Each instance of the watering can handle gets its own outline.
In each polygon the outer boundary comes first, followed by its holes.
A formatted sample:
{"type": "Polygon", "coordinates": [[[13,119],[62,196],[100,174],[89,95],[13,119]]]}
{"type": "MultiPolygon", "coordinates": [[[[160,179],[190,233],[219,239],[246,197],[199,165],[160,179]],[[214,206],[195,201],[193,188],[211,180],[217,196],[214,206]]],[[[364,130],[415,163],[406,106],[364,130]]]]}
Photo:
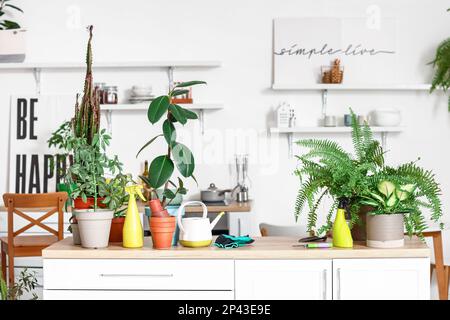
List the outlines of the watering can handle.
{"type": "Polygon", "coordinates": [[[193,204],[199,204],[202,206],[203,212],[203,218],[207,218],[207,208],[205,204],[203,202],[199,201],[187,201],[180,206],[177,213],[177,223],[180,229],[184,232],[185,232],[184,228],[182,224],[182,213],[185,206],[193,204]]]}

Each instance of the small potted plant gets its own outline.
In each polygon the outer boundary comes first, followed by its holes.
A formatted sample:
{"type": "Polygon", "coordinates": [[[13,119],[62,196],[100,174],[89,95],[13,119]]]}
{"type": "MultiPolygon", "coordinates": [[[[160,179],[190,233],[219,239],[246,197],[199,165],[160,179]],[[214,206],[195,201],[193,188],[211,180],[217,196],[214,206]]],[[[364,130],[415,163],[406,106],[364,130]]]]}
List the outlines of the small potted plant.
{"type": "Polygon", "coordinates": [[[105,129],[100,129],[100,106],[97,91],[93,88],[92,77],[92,51],[91,47],[92,33],[92,26],[89,26],[89,39],[87,47],[87,68],[84,89],[84,93],[81,103],[76,102],[74,117],[71,122],[72,133],[67,143],[67,149],[73,150],[73,164],[67,169],[66,179],[70,185],[74,184],[75,188],[71,192],[71,196],[74,201],[74,207],[73,211],[78,225],[82,247],[95,248],[106,247],[108,243],[111,224],[115,211],[107,208],[103,201],[105,200],[104,187],[107,183],[105,177],[106,171],[114,175],[117,170],[120,174],[122,166],[117,157],[109,158],[106,154],[106,148],[110,143],[111,137],[107,134],[105,129]]]}
{"type": "Polygon", "coordinates": [[[441,202],[439,197],[441,191],[438,183],[435,181],[433,173],[422,168],[412,162],[400,166],[396,168],[386,167],[382,170],[376,173],[370,179],[370,183],[368,192],[362,196],[361,203],[369,206],[372,208],[367,214],[366,222],[367,230],[367,246],[371,247],[384,248],[400,247],[404,245],[404,230],[405,228],[409,236],[416,235],[423,238],[422,233],[426,227],[425,217],[422,211],[424,208],[431,209],[431,220],[438,222],[442,215],[441,202]]]}
{"type": "Polygon", "coordinates": [[[184,195],[188,192],[184,186],[183,179],[179,176],[176,182],[171,179],[176,166],[181,176],[185,178],[191,177],[196,181],[193,174],[195,166],[194,156],[187,146],[177,141],[176,129],[174,124],[179,123],[184,125],[190,120],[198,119],[197,114],[178,105],[172,102],[173,98],[187,93],[190,91],[184,88],[206,83],[202,81],[190,81],[177,84],[168,94],[158,97],[152,101],[148,109],[148,119],[150,123],[154,125],[163,118],[162,129],[162,134],[154,137],[141,148],[137,155],[145,148],[152,143],[159,137],[163,136],[167,146],[167,153],[156,157],[150,164],[149,175],[140,177],[151,191],[153,199],[149,201],[149,206],[151,211],[150,226],[154,248],[161,249],[169,248],[172,243],[173,234],[175,230],[175,217],[169,214],[167,208],[170,203],[176,198],[178,194],[184,195]],[[163,186],[163,192],[159,198],[156,190],[163,186]]]}
{"type": "Polygon", "coordinates": [[[12,14],[13,11],[24,12],[20,8],[10,3],[10,0],[0,0],[0,62],[23,62],[25,58],[26,44],[26,30],[22,29],[18,23],[7,18],[7,16],[12,14]]]}
{"type": "Polygon", "coordinates": [[[9,287],[8,286],[5,279],[4,280],[0,272],[0,300],[18,300],[25,295],[31,295],[31,300],[36,300],[39,298],[34,291],[38,285],[38,282],[36,278],[36,272],[31,272],[26,268],[20,272],[18,279],[19,280],[9,287]]]}
{"type": "Polygon", "coordinates": [[[106,179],[106,183],[100,186],[100,192],[106,196],[102,202],[107,208],[114,211],[114,217],[112,220],[110,231],[109,242],[114,242],[121,243],[123,240],[123,229],[127,207],[126,206],[128,202],[129,196],[126,192],[125,188],[128,183],[134,183],[130,176],[122,174],[118,174],[112,179],[106,179]]]}

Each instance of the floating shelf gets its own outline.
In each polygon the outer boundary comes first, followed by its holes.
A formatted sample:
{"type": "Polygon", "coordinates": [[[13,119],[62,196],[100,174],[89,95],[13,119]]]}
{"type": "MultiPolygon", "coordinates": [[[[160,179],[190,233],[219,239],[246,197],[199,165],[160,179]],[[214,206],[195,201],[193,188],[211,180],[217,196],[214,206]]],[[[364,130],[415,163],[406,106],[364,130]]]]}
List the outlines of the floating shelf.
{"type": "MultiPolygon", "coordinates": [[[[100,108],[102,111],[106,111],[106,118],[108,130],[110,132],[112,132],[112,113],[115,111],[147,111],[150,103],[140,104],[102,104],[100,108]]],[[[200,123],[201,131],[202,135],[204,132],[204,110],[219,110],[224,108],[224,105],[221,103],[194,103],[192,104],[178,104],[184,108],[197,111],[200,123]]]]}
{"type": "MultiPolygon", "coordinates": [[[[189,67],[193,68],[197,67],[208,68],[221,66],[221,62],[212,60],[170,60],[166,61],[145,61],[123,62],[93,62],[93,69],[104,68],[158,68],[181,67],[189,67]]],[[[21,69],[76,69],[85,68],[87,65],[83,62],[24,62],[22,63],[0,63],[0,69],[6,70],[21,69]]]]}
{"type": "MultiPolygon", "coordinates": [[[[299,127],[285,128],[273,127],[269,129],[271,134],[272,133],[287,134],[288,146],[288,152],[290,157],[292,157],[293,153],[292,147],[293,143],[293,135],[295,134],[326,133],[330,134],[337,133],[350,133],[352,129],[351,127],[341,127],[299,127]]],[[[381,136],[383,149],[386,149],[387,143],[387,133],[398,133],[403,131],[404,127],[399,126],[393,127],[384,127],[372,126],[371,128],[372,132],[377,133],[381,133],[381,136]]]]}
{"type": "Polygon", "coordinates": [[[323,90],[346,91],[429,91],[431,84],[313,84],[309,85],[289,84],[273,84],[272,89],[275,90],[286,90],[309,91],[323,90]]]}

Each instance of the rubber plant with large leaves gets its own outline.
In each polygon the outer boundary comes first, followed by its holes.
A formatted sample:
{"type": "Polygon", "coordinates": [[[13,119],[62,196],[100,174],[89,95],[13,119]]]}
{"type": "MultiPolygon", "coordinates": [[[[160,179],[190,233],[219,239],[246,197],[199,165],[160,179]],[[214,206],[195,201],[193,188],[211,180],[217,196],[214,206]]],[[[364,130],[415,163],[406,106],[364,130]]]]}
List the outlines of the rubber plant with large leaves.
{"type": "Polygon", "coordinates": [[[182,177],[186,178],[192,178],[197,183],[194,175],[195,163],[194,157],[190,149],[185,145],[177,141],[177,137],[175,124],[185,125],[190,120],[195,120],[199,118],[196,113],[186,109],[172,102],[174,97],[188,93],[188,87],[207,83],[203,81],[189,81],[178,84],[171,89],[167,95],[160,96],[153,100],[149,106],[147,115],[150,123],[154,125],[162,120],[162,133],[154,137],[145,144],[139,151],[136,156],[137,156],[147,147],[160,137],[164,137],[167,147],[167,153],[156,157],[152,161],[149,168],[149,176],[139,176],[147,185],[155,196],[157,197],[156,189],[163,187],[162,199],[161,199],[163,207],[168,206],[179,193],[183,195],[187,193],[182,177]],[[171,179],[175,171],[175,166],[180,174],[176,182],[171,179]]]}

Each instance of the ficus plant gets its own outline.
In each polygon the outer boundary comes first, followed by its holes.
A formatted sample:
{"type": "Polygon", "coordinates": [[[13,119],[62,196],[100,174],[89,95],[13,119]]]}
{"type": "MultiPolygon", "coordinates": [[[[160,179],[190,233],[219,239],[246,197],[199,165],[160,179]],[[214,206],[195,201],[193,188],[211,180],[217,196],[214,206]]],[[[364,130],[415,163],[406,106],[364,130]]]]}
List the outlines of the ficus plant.
{"type": "Polygon", "coordinates": [[[190,149],[185,145],[177,141],[177,137],[175,124],[185,125],[190,120],[195,120],[199,118],[196,113],[186,109],[172,102],[173,97],[185,94],[190,91],[185,88],[207,83],[203,81],[190,81],[177,84],[171,89],[167,95],[160,96],[153,100],[149,106],[147,116],[150,123],[154,125],[163,119],[162,126],[162,133],[149,140],[137,153],[136,157],[148,146],[160,137],[164,137],[167,147],[167,153],[154,158],[150,165],[148,176],[139,176],[145,182],[152,192],[157,198],[156,189],[164,187],[161,200],[164,207],[170,204],[173,199],[179,194],[183,195],[187,193],[183,180],[179,176],[176,182],[171,179],[176,167],[181,176],[185,178],[192,178],[197,183],[194,175],[195,163],[194,157],[190,149]]]}
{"type": "Polygon", "coordinates": [[[16,22],[6,19],[1,18],[10,10],[15,10],[23,13],[23,10],[16,6],[8,2],[12,1],[10,0],[0,0],[0,30],[4,30],[19,29],[20,25],[16,22]]]}

